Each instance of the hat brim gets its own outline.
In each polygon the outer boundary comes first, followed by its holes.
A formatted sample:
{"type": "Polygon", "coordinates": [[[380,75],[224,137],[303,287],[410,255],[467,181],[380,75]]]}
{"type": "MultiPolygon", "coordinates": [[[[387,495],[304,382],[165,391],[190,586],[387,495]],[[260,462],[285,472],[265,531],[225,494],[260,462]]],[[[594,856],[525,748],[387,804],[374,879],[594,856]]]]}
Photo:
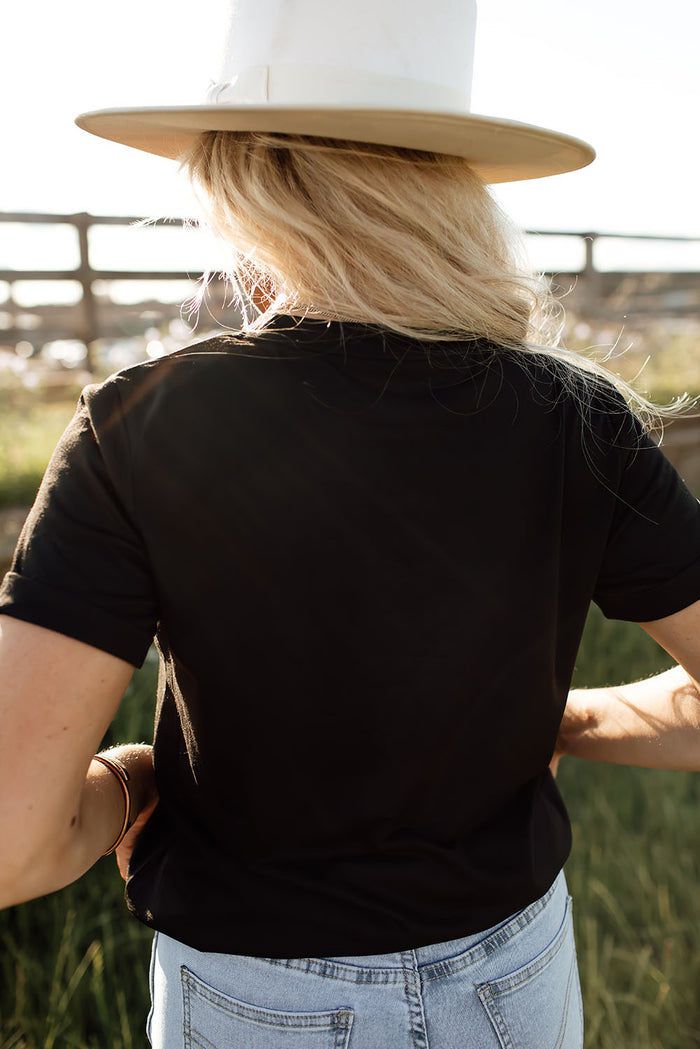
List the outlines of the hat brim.
{"type": "Polygon", "coordinates": [[[574,137],[526,124],[471,114],[336,106],[314,107],[249,104],[251,105],[171,107],[107,110],[86,113],[75,119],[78,126],[94,135],[153,154],[180,160],[203,132],[210,130],[255,131],[316,136],[387,145],[465,157],[486,184],[533,179],[580,169],[593,161],[595,152],[590,145],[574,137]]]}

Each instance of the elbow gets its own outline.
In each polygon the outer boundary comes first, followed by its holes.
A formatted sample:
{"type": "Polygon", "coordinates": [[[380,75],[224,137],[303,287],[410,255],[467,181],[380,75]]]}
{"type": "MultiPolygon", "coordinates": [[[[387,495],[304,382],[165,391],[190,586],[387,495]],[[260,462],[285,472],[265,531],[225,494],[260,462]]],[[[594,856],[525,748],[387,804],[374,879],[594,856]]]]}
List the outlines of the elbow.
{"type": "Polygon", "coordinates": [[[83,872],[76,860],[74,843],[69,838],[39,843],[28,843],[26,839],[10,843],[8,838],[3,838],[6,843],[0,863],[0,910],[55,892],[76,880],[83,872]]]}
{"type": "Polygon", "coordinates": [[[41,894],[32,892],[31,885],[35,877],[33,867],[25,864],[6,848],[0,867],[0,910],[25,902],[41,894]]]}

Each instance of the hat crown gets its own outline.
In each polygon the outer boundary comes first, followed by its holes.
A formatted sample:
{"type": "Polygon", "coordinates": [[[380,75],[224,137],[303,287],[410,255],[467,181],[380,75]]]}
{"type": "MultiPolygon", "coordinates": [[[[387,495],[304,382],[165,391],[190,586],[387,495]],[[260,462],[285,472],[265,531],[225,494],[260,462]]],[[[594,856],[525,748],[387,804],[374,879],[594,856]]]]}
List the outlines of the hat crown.
{"type": "Polygon", "coordinates": [[[213,102],[229,104],[238,102],[308,105],[321,103],[429,108],[469,109],[476,24],[476,0],[354,0],[350,3],[339,3],[335,0],[232,0],[220,80],[209,95],[213,102]]]}
{"type": "Polygon", "coordinates": [[[219,0],[229,18],[229,33],[211,30],[224,61],[207,100],[194,105],[164,106],[104,110],[79,116],[78,125],[95,134],[165,157],[181,160],[205,131],[269,133],[337,139],[463,157],[482,180],[492,183],[532,178],[574,170],[590,163],[595,154],[589,145],[560,132],[471,113],[470,99],[476,24],[476,0],[219,0]]]}

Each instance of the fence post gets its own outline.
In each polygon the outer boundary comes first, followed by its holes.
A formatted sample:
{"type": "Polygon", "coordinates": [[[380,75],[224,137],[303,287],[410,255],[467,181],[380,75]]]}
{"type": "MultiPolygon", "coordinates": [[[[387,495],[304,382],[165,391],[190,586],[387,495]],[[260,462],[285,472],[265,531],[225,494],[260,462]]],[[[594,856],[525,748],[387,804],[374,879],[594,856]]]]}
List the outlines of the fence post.
{"type": "Polygon", "coordinates": [[[583,235],[585,250],[585,259],[583,275],[583,295],[582,299],[584,311],[588,316],[599,316],[601,305],[601,276],[595,265],[594,250],[598,235],[594,233],[587,233],[583,235]]]}
{"type": "Polygon", "coordinates": [[[93,291],[93,284],[94,274],[89,261],[89,251],[88,232],[91,225],[91,216],[87,213],[80,213],[75,215],[73,220],[78,232],[80,255],[80,266],[77,274],[82,290],[82,308],[81,341],[85,343],[86,353],[85,366],[87,371],[92,374],[96,371],[95,348],[95,342],[99,335],[99,331],[96,300],[93,291]]]}

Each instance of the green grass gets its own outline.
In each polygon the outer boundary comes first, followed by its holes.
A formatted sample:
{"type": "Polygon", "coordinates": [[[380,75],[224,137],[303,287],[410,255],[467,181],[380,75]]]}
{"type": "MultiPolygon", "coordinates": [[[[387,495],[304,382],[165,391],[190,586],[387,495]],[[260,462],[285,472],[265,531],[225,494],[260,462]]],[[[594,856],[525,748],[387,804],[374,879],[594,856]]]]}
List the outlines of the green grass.
{"type": "MultiPolygon", "coordinates": [[[[575,906],[575,920],[586,1020],[587,1049],[689,1049],[700,1044],[700,1003],[697,992],[700,982],[700,856],[697,849],[698,808],[700,804],[700,776],[690,773],[617,767],[568,759],[560,764],[559,784],[573,822],[574,846],[566,871],[575,906]]],[[[607,622],[596,608],[591,611],[577,665],[575,684],[594,686],[641,678],[669,667],[673,660],[631,623],[607,622]]]]}
{"type": "Polygon", "coordinates": [[[46,403],[34,398],[18,402],[7,397],[0,396],[0,508],[31,506],[47,463],[58,440],[75,410],[77,398],[62,400],[55,403],[46,403]]]}
{"type": "Polygon", "coordinates": [[[700,785],[693,774],[593,766],[573,761],[562,765],[561,785],[574,825],[574,849],[566,870],[569,887],[575,902],[575,919],[586,1020],[586,1046],[598,1049],[687,1049],[700,1044],[700,1005],[696,991],[700,980],[700,866],[695,841],[700,785]]]}

